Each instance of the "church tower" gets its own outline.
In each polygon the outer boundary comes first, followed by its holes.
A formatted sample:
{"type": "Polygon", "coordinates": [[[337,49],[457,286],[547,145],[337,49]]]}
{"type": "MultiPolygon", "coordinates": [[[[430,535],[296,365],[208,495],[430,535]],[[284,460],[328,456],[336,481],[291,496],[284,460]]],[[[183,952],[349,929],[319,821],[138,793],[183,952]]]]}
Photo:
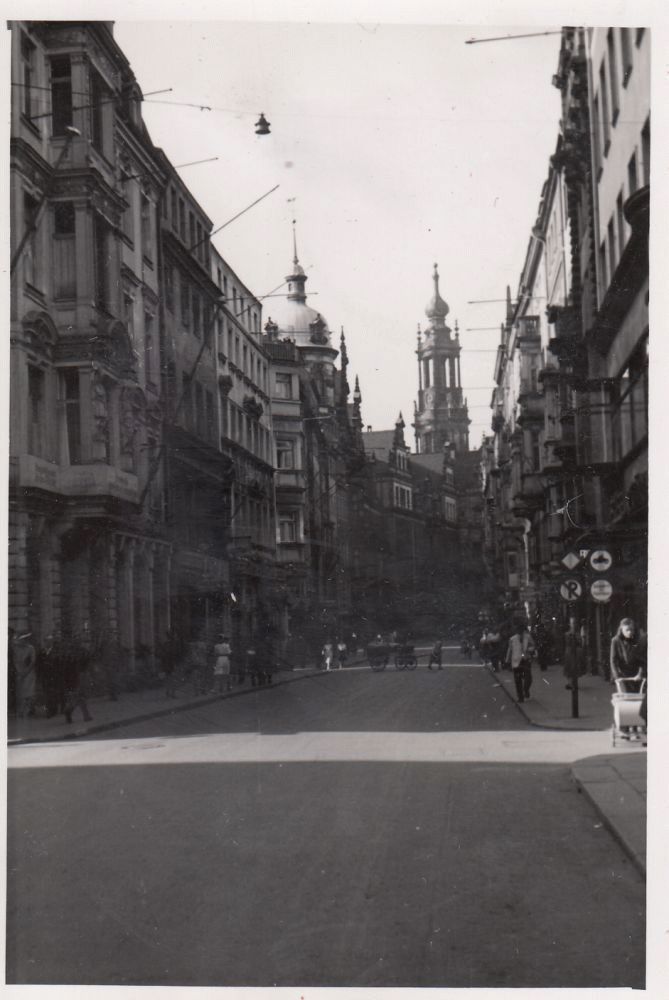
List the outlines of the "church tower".
{"type": "Polygon", "coordinates": [[[418,344],[416,352],[418,359],[418,400],[414,413],[414,424],[416,448],[417,453],[442,453],[446,443],[454,447],[456,455],[469,451],[469,423],[467,403],[462,396],[460,369],[460,346],[457,321],[455,325],[455,337],[445,321],[450,309],[439,293],[439,276],[436,262],[433,275],[434,293],[425,310],[429,325],[422,334],[418,329],[418,344]]]}

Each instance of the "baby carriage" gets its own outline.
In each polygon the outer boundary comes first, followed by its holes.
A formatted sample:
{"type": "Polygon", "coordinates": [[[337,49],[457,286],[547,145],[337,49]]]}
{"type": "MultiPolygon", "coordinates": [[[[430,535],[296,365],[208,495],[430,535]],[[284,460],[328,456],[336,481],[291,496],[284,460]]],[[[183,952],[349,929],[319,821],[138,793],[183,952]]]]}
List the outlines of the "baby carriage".
{"type": "Polygon", "coordinates": [[[646,680],[634,681],[629,678],[615,678],[616,691],[612,695],[612,702],[614,718],[612,733],[612,741],[615,748],[617,739],[630,741],[645,740],[646,732],[646,725],[640,713],[646,687],[646,680]]]}

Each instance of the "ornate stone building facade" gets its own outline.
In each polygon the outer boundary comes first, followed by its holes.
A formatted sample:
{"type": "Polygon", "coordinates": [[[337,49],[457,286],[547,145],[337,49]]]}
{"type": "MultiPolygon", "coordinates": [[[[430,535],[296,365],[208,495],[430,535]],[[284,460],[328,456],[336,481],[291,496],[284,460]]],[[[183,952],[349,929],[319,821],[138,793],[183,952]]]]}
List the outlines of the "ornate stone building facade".
{"type": "Polygon", "coordinates": [[[158,249],[156,209],[164,180],[163,168],[141,122],[138,86],[107,22],[23,22],[11,24],[12,70],[11,185],[12,220],[9,619],[15,629],[31,632],[36,644],[49,632],[107,635],[124,646],[132,669],[138,645],[152,646],[166,624],[170,552],[161,525],[160,479],[148,493],[150,458],[160,436],[162,404],[158,354],[158,249]]]}

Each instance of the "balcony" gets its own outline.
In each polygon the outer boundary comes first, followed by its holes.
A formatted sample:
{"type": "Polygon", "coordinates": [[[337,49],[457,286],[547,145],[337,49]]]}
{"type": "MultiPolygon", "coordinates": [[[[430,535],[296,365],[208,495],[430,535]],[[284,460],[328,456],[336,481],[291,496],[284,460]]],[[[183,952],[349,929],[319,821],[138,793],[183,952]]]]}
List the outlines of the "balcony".
{"type": "Polygon", "coordinates": [[[517,321],[517,339],[519,346],[523,346],[534,345],[540,342],[540,318],[537,316],[524,316],[517,321]]]}
{"type": "Polygon", "coordinates": [[[536,390],[524,389],[521,384],[521,392],[518,398],[518,408],[517,423],[521,426],[525,426],[532,423],[539,423],[543,424],[544,418],[544,398],[542,393],[536,390]]]}
{"type": "Polygon", "coordinates": [[[112,466],[100,463],[62,467],[33,456],[24,454],[19,456],[17,465],[13,466],[14,472],[12,485],[24,488],[37,488],[53,493],[75,496],[101,497],[108,496],[136,503],[139,499],[139,485],[137,476],[131,473],[124,472],[112,466]]]}
{"type": "Polygon", "coordinates": [[[556,454],[562,462],[569,462],[575,460],[576,439],[575,426],[575,415],[572,411],[561,415],[559,419],[560,429],[560,438],[555,443],[553,447],[556,454]]]}
{"type": "Polygon", "coordinates": [[[539,472],[531,472],[522,474],[520,491],[512,497],[511,506],[512,513],[518,517],[525,517],[530,516],[543,505],[544,494],[539,472]]]}

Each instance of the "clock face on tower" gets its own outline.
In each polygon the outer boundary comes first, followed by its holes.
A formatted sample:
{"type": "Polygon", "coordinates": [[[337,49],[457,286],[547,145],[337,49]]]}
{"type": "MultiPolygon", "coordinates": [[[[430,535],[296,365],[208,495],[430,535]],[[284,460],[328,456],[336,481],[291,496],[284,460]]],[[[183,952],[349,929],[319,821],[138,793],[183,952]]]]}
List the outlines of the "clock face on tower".
{"type": "Polygon", "coordinates": [[[431,407],[434,402],[434,388],[427,388],[425,395],[425,401],[426,407],[431,407]]]}

